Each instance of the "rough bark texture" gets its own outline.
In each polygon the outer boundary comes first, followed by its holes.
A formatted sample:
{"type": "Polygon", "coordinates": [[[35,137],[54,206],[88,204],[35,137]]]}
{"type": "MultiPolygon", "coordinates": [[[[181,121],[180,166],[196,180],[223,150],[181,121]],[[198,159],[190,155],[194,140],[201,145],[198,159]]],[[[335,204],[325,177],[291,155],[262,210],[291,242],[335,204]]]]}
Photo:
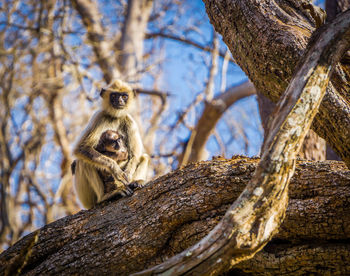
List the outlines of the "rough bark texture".
{"type": "MultiPolygon", "coordinates": [[[[327,14],[326,21],[326,22],[330,22],[340,13],[345,11],[350,8],[350,0],[326,0],[325,3],[325,10],[327,14]]],[[[340,161],[341,160],[337,154],[333,151],[329,145],[327,145],[326,150],[326,159],[331,160],[336,160],[340,161]]],[[[350,51],[348,51],[344,56],[341,62],[342,65],[344,70],[348,70],[347,76],[348,74],[349,76],[350,62],[350,51]]]]}
{"type": "MultiPolygon", "coordinates": [[[[209,17],[215,28],[222,36],[237,63],[247,74],[259,92],[276,102],[289,83],[297,63],[303,54],[310,38],[316,27],[320,26],[324,20],[324,14],[306,0],[294,1],[239,0],[235,1],[229,0],[224,1],[204,0],[209,17]]],[[[338,66],[333,74],[332,81],[321,105],[320,111],[316,117],[312,127],[316,133],[325,139],[345,162],[350,165],[350,114],[349,76],[347,67],[338,66]]]]}
{"type": "Polygon", "coordinates": [[[333,20],[338,14],[350,8],[350,1],[348,0],[326,0],[325,3],[325,9],[327,13],[327,16],[326,21],[329,22],[333,20]]]}
{"type": "MultiPolygon", "coordinates": [[[[0,255],[0,274],[10,275],[27,259],[21,272],[25,275],[103,275],[110,274],[127,275],[162,262],[165,258],[178,253],[195,243],[203,237],[216,225],[232,202],[237,198],[252,176],[259,160],[242,157],[236,157],[230,160],[219,159],[193,164],[156,179],[130,197],[103,204],[91,210],[83,211],[50,224],[24,238],[0,255]],[[34,243],[36,232],[38,240],[34,243]]],[[[323,275],[345,275],[344,271],[350,271],[350,206],[349,202],[350,186],[350,172],[342,162],[327,161],[325,162],[299,162],[290,184],[290,200],[285,219],[278,235],[263,251],[250,260],[241,264],[235,269],[241,272],[263,273],[280,276],[284,271],[288,275],[301,275],[313,272],[323,275]]]]}

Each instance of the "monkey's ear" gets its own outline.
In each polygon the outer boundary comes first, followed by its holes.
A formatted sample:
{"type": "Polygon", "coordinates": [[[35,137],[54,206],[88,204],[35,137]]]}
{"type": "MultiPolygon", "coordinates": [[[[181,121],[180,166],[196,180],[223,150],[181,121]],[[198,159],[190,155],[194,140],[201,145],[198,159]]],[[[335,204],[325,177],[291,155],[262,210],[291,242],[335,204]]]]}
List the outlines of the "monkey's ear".
{"type": "Polygon", "coordinates": [[[105,94],[106,89],[102,88],[100,92],[100,97],[103,97],[104,92],[105,94]]]}

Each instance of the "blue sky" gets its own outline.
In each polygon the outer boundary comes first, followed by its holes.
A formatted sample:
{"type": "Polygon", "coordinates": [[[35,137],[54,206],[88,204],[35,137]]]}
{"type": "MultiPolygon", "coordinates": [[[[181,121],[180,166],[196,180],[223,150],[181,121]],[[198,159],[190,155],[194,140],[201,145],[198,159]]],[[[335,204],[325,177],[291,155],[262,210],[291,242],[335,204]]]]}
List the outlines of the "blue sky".
{"type": "MultiPolygon", "coordinates": [[[[161,88],[175,95],[170,100],[171,102],[169,112],[170,116],[165,119],[168,121],[175,121],[177,117],[176,111],[185,109],[193,100],[196,95],[203,92],[205,87],[205,81],[208,75],[208,66],[210,63],[210,55],[189,45],[175,41],[165,39],[164,43],[166,50],[166,66],[164,66],[163,76],[161,88]]],[[[226,149],[226,157],[230,157],[234,154],[246,154],[251,156],[258,154],[262,140],[262,135],[256,100],[254,96],[236,103],[225,115],[223,119],[218,123],[217,129],[224,143],[229,145],[226,149]],[[249,141],[249,147],[246,148],[238,131],[233,127],[229,128],[225,122],[234,120],[236,125],[246,125],[245,131],[249,141]],[[236,138],[231,140],[232,136],[236,138]]],[[[202,35],[192,32],[185,34],[187,38],[193,40],[202,45],[207,45],[212,39],[214,30],[209,21],[202,1],[188,1],[188,9],[179,22],[185,26],[198,21],[203,21],[199,28],[202,35]]],[[[237,65],[230,63],[228,67],[226,86],[227,87],[243,82],[248,79],[237,65]]],[[[216,139],[212,138],[208,141],[207,148],[211,155],[217,155],[222,153],[216,139]]],[[[218,74],[215,80],[215,94],[220,93],[221,74],[221,70],[223,59],[219,58],[218,74]]],[[[181,127],[178,136],[183,140],[189,137],[190,133],[187,128],[181,127]]],[[[196,107],[196,115],[190,121],[193,126],[201,112],[203,105],[196,107]]],[[[226,50],[226,46],[221,40],[220,49],[226,50]]],[[[173,143],[170,139],[169,144],[173,143]]],[[[148,81],[143,83],[147,85],[148,81]]]]}

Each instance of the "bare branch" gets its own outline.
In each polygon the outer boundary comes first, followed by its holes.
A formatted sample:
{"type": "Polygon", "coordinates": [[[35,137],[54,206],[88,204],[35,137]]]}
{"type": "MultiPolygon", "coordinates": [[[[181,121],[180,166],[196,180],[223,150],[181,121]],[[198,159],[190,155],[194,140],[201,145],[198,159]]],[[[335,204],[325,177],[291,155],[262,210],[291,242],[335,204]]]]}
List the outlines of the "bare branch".
{"type": "Polygon", "coordinates": [[[121,70],[126,78],[134,81],[138,79],[137,74],[140,68],[142,60],[143,50],[143,43],[146,29],[149,18],[152,10],[153,0],[129,0],[126,14],[123,27],[122,34],[120,41],[120,52],[121,52],[119,60],[121,70]]]}
{"type": "Polygon", "coordinates": [[[105,35],[105,31],[101,23],[101,19],[96,2],[87,0],[71,0],[73,6],[77,11],[80,15],[84,25],[86,28],[90,43],[93,49],[98,63],[103,73],[104,79],[107,83],[116,78],[120,76],[115,63],[115,58],[111,56],[112,46],[106,39],[105,35]]]}
{"type": "Polygon", "coordinates": [[[213,35],[213,49],[211,53],[211,66],[210,66],[208,78],[205,90],[204,92],[206,101],[211,101],[214,95],[214,86],[215,78],[217,74],[218,70],[218,62],[219,42],[218,35],[217,35],[214,30],[213,35]]]}
{"type": "Polygon", "coordinates": [[[210,102],[206,102],[203,112],[196,125],[195,131],[196,131],[189,157],[188,162],[195,162],[203,159],[203,155],[206,143],[209,137],[213,131],[217,123],[226,110],[236,102],[241,99],[255,94],[256,93],[255,89],[253,85],[249,80],[240,85],[229,88],[225,93],[221,94],[216,97],[210,102]]]}
{"type": "Polygon", "coordinates": [[[171,96],[175,96],[174,95],[168,92],[165,92],[153,89],[152,90],[141,88],[135,88],[134,90],[136,93],[160,97],[163,105],[166,101],[167,97],[171,96]]]}
{"type": "MultiPolygon", "coordinates": [[[[186,36],[177,36],[172,34],[168,34],[161,32],[157,32],[153,33],[150,33],[146,34],[146,38],[148,39],[152,38],[159,37],[165,38],[181,42],[182,43],[187,44],[204,51],[207,52],[211,53],[213,50],[213,48],[209,46],[205,46],[201,45],[198,43],[185,37],[186,36]]],[[[219,56],[225,59],[226,59],[227,52],[219,51],[219,56]]],[[[234,59],[230,56],[228,59],[230,62],[235,63],[234,59]]]]}

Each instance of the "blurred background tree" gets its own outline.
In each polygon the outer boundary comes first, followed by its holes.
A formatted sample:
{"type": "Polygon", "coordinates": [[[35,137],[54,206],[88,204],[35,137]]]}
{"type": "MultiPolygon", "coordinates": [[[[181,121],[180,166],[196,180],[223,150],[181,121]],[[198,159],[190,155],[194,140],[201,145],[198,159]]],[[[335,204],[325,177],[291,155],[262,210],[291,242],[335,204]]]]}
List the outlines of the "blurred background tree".
{"type": "Polygon", "coordinates": [[[0,125],[0,241],[3,249],[12,244],[22,236],[60,217],[78,212],[80,207],[73,191],[70,165],[73,159],[72,148],[89,119],[99,106],[98,89],[118,77],[132,84],[139,96],[134,114],[140,126],[146,151],[152,156],[151,177],[156,177],[188,163],[209,158],[214,155],[229,157],[234,154],[258,155],[263,135],[254,87],[235,63],[222,40],[214,31],[207,17],[202,1],[174,0],[153,1],[149,0],[112,1],[108,0],[66,0],[62,1],[4,0],[0,5],[0,112],[1,116],[0,125]]]}

